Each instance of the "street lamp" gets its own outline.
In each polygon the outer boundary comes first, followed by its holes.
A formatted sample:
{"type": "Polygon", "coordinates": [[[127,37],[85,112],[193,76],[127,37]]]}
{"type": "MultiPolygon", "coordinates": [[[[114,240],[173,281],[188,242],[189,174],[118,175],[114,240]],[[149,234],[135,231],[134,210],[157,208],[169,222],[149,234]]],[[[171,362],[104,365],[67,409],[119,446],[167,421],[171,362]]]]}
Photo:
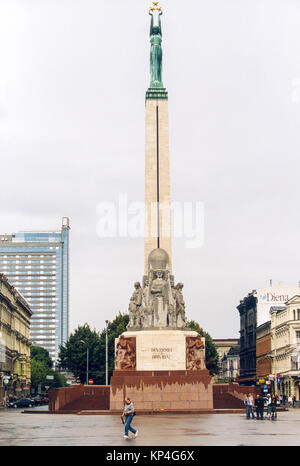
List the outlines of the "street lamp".
{"type": "Polygon", "coordinates": [[[106,383],[106,387],[108,384],[108,325],[109,321],[108,320],[104,321],[106,322],[106,377],[105,379],[106,383]]]}
{"type": "Polygon", "coordinates": [[[89,356],[89,349],[87,344],[84,340],[80,340],[81,343],[85,344],[87,348],[87,352],[86,367],[86,383],[88,386],[88,374],[89,370],[88,372],[89,356]]]}

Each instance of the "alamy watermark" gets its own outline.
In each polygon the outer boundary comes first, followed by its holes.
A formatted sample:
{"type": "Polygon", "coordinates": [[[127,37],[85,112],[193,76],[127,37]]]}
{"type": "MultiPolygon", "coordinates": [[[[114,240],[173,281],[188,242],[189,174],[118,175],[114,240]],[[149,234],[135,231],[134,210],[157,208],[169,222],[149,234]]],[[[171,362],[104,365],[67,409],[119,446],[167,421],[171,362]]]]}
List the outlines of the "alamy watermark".
{"type": "Polygon", "coordinates": [[[96,228],[97,233],[100,238],[144,238],[147,236],[165,238],[171,237],[176,238],[184,238],[186,248],[199,248],[203,246],[204,240],[204,202],[200,201],[194,201],[162,203],[158,203],[154,202],[147,206],[144,202],[138,201],[128,202],[128,195],[124,193],[120,193],[116,202],[110,201],[106,201],[100,202],[97,206],[96,212],[98,217],[96,228]]]}

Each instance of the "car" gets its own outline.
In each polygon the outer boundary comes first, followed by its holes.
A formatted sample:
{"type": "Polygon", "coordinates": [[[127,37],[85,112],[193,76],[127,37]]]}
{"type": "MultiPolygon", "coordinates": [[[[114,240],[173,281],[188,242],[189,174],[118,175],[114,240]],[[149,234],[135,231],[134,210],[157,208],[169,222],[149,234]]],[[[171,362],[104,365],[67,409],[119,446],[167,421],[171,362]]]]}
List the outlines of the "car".
{"type": "Polygon", "coordinates": [[[38,395],[34,397],[32,399],[33,403],[34,401],[34,406],[39,406],[43,404],[44,404],[42,397],[40,395],[38,395]]]}
{"type": "Polygon", "coordinates": [[[30,407],[34,406],[34,402],[32,399],[28,398],[20,398],[20,399],[13,401],[9,402],[8,408],[21,408],[30,407]]]}

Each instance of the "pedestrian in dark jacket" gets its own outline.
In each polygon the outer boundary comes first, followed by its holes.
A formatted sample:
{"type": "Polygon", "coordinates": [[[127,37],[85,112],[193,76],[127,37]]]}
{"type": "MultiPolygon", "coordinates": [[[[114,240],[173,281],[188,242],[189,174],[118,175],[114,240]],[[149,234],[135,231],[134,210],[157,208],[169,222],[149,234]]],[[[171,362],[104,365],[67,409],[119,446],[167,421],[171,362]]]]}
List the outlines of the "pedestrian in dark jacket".
{"type": "Polygon", "coordinates": [[[272,420],[277,419],[277,411],[278,397],[277,397],[274,395],[272,395],[271,407],[272,413],[272,420]]]}
{"type": "Polygon", "coordinates": [[[264,406],[264,399],[262,395],[257,395],[257,397],[255,401],[256,413],[257,419],[259,419],[263,420],[264,406]]]}

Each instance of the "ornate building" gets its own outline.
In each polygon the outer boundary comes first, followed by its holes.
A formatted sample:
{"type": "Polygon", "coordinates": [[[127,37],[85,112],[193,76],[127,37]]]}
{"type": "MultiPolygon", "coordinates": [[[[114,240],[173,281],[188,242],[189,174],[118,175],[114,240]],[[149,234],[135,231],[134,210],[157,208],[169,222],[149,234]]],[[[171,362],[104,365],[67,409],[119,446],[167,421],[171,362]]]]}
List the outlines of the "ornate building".
{"type": "Polygon", "coordinates": [[[256,331],[258,327],[270,320],[270,309],[274,306],[284,306],[287,301],[299,292],[299,286],[293,287],[287,286],[282,283],[274,286],[271,280],[268,288],[253,290],[243,299],[237,307],[240,315],[240,372],[239,383],[245,385],[255,385],[257,380],[256,371],[256,331]]]}
{"type": "Polygon", "coordinates": [[[240,345],[236,345],[231,347],[227,353],[222,358],[220,363],[221,369],[220,367],[219,379],[224,379],[230,381],[235,381],[239,375],[240,367],[240,345]]]}
{"type": "Polygon", "coordinates": [[[255,295],[255,290],[246,297],[242,300],[237,308],[240,314],[240,375],[239,380],[240,384],[251,385],[256,385],[256,342],[257,310],[257,299],[255,295]]]}
{"type": "Polygon", "coordinates": [[[31,376],[30,365],[30,342],[29,338],[30,328],[30,322],[32,314],[30,307],[25,299],[8,281],[5,275],[0,274],[0,372],[1,376],[0,383],[1,402],[5,392],[5,386],[8,394],[20,395],[28,393],[30,389],[30,380],[31,376]]]}
{"type": "Polygon", "coordinates": [[[300,296],[296,295],[287,301],[283,307],[272,307],[270,311],[271,317],[271,346],[272,370],[275,381],[275,391],[283,395],[290,396],[295,395],[297,400],[300,401],[300,296]]]}

